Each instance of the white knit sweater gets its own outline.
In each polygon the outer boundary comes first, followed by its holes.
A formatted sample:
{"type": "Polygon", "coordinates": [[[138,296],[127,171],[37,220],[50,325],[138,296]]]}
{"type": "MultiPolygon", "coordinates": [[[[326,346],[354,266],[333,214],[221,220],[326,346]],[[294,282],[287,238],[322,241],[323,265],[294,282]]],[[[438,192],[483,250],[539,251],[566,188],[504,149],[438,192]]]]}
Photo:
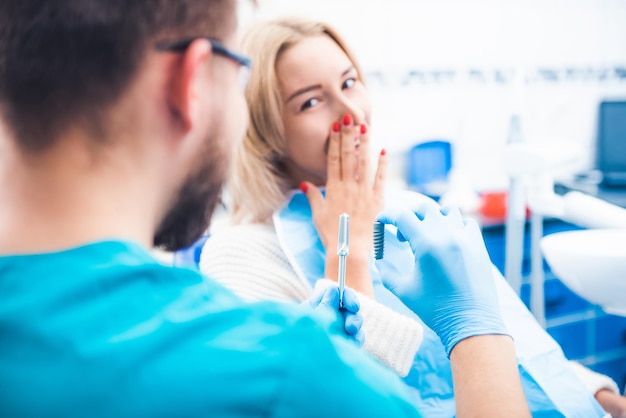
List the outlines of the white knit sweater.
{"type": "MultiPolygon", "coordinates": [[[[313,290],[310,284],[299,278],[287,258],[279,243],[276,233],[272,225],[258,224],[250,224],[223,228],[207,240],[201,255],[200,268],[203,273],[230,289],[244,300],[249,301],[267,300],[290,303],[303,301],[309,297],[313,290]]],[[[410,318],[396,312],[366,296],[359,294],[365,339],[364,349],[403,377],[407,375],[423,337],[422,325],[410,318]]]]}

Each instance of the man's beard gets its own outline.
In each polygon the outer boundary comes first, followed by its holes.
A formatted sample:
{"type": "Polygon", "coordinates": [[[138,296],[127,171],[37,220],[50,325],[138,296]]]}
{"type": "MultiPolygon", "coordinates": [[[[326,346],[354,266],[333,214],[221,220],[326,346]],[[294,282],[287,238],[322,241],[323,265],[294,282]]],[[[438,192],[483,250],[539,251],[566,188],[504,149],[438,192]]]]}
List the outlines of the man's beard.
{"type": "Polygon", "coordinates": [[[217,153],[215,147],[209,146],[200,156],[199,168],[194,171],[180,189],[176,198],[157,230],[154,239],[154,245],[166,251],[176,251],[188,247],[196,241],[207,229],[214,211],[220,200],[221,191],[226,177],[228,156],[221,153],[217,153]]]}

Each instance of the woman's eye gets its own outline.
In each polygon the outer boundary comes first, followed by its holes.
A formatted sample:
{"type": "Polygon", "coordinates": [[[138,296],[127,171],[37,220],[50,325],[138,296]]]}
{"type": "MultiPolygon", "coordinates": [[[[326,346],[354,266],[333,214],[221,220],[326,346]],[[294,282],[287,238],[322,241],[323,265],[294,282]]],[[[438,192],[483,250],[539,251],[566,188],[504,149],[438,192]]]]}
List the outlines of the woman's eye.
{"type": "Polygon", "coordinates": [[[346,80],[345,80],[342,86],[342,89],[352,88],[356,83],[356,79],[354,78],[350,78],[346,80]]]}
{"type": "Polygon", "coordinates": [[[300,110],[303,111],[307,109],[316,105],[319,101],[319,100],[315,98],[311,98],[313,99],[310,99],[304,103],[302,105],[300,110]]]}

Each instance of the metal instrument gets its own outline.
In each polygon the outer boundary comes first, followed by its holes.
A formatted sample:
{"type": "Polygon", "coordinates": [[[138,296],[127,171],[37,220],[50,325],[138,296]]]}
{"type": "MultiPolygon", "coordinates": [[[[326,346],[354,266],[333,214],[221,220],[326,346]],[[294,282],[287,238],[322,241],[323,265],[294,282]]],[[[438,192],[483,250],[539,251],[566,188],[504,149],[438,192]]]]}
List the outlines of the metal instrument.
{"type": "Polygon", "coordinates": [[[346,213],[342,213],[339,218],[339,229],[337,249],[337,254],[339,258],[338,283],[339,287],[339,297],[340,299],[339,304],[340,308],[343,307],[344,292],[345,286],[346,264],[346,259],[349,252],[349,215],[346,213]]]}

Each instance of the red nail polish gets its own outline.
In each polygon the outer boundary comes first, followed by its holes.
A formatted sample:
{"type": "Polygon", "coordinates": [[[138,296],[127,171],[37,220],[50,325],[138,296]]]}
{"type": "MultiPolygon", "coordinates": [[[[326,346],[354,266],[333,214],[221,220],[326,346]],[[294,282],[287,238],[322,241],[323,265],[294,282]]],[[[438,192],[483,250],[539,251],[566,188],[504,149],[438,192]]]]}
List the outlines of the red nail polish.
{"type": "Polygon", "coordinates": [[[340,126],[339,122],[334,122],[332,128],[333,132],[339,132],[340,128],[340,126]]]}
{"type": "Polygon", "coordinates": [[[381,156],[385,156],[386,154],[386,149],[383,148],[380,153],[381,156]]]}
{"type": "Polygon", "coordinates": [[[308,189],[308,184],[305,182],[301,182],[299,186],[300,190],[305,194],[307,193],[308,189]]]}
{"type": "Polygon", "coordinates": [[[352,124],[352,116],[349,114],[345,114],[343,117],[343,124],[344,126],[348,126],[352,124]]]}
{"type": "Polygon", "coordinates": [[[367,128],[365,124],[361,124],[360,129],[360,133],[362,134],[366,134],[367,132],[367,128]]]}

